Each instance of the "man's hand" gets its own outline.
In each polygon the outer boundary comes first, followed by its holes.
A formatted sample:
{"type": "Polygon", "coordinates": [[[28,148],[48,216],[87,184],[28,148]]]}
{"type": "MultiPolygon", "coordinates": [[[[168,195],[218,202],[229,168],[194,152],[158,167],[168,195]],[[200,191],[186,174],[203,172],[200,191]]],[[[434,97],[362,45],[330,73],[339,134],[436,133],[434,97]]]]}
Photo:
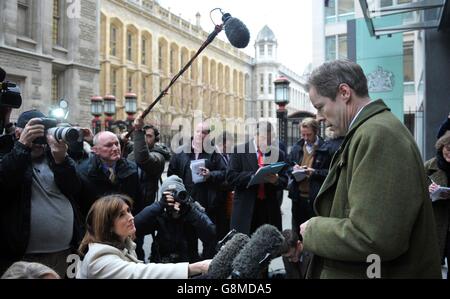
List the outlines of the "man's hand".
{"type": "Polygon", "coordinates": [[[44,135],[45,127],[41,123],[40,119],[38,118],[32,118],[34,119],[30,119],[21,133],[19,140],[19,142],[28,147],[31,148],[34,140],[39,137],[43,137],[44,135]]]}
{"type": "Polygon", "coordinates": [[[142,130],[144,126],[145,125],[144,120],[141,116],[140,114],[134,121],[133,124],[135,130],[138,131],[142,130]]]}
{"type": "Polygon", "coordinates": [[[89,143],[92,144],[94,135],[93,136],[93,132],[88,128],[83,128],[85,127],[78,129],[82,132],[84,140],[85,141],[89,143]]]}
{"type": "Polygon", "coordinates": [[[303,238],[308,227],[309,221],[309,220],[305,222],[300,225],[300,233],[302,236],[303,238]]]}
{"type": "Polygon", "coordinates": [[[265,183],[269,183],[275,185],[277,184],[278,180],[278,175],[276,174],[271,173],[266,175],[265,175],[264,179],[265,183]]]}
{"type": "Polygon", "coordinates": [[[433,182],[430,186],[429,184],[429,192],[430,194],[436,191],[436,190],[441,186],[433,182]]]}
{"type": "Polygon", "coordinates": [[[60,142],[58,143],[55,138],[51,135],[47,135],[47,142],[51,150],[51,153],[54,159],[56,164],[60,164],[64,162],[67,152],[68,146],[64,142],[60,142]]]}
{"type": "Polygon", "coordinates": [[[210,171],[209,169],[204,167],[200,167],[200,176],[201,174],[204,178],[205,176],[206,181],[210,176],[210,171]]]}

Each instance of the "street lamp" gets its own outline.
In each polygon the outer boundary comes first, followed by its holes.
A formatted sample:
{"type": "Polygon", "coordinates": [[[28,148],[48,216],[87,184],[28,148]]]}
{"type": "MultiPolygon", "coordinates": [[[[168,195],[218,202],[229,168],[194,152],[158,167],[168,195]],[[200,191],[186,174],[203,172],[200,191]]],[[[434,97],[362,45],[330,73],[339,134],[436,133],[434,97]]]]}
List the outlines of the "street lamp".
{"type": "Polygon", "coordinates": [[[127,115],[127,120],[126,120],[128,127],[128,131],[130,130],[133,124],[134,118],[135,113],[136,115],[137,109],[137,95],[134,93],[129,93],[125,94],[125,111],[127,115]]]}
{"type": "Polygon", "coordinates": [[[112,126],[114,121],[113,117],[116,113],[116,99],[114,95],[106,95],[104,98],[104,104],[105,124],[105,130],[110,131],[112,130],[112,126]]]}
{"type": "Polygon", "coordinates": [[[275,104],[278,105],[277,112],[278,123],[279,133],[279,137],[280,141],[284,143],[287,147],[287,111],[286,107],[289,103],[290,99],[290,81],[285,77],[280,77],[274,81],[275,89],[275,104]]]}
{"type": "Polygon", "coordinates": [[[101,131],[101,123],[100,116],[102,115],[103,111],[103,98],[100,96],[92,96],[91,99],[91,113],[94,117],[92,121],[91,120],[91,125],[93,132],[94,135],[101,131]]]}

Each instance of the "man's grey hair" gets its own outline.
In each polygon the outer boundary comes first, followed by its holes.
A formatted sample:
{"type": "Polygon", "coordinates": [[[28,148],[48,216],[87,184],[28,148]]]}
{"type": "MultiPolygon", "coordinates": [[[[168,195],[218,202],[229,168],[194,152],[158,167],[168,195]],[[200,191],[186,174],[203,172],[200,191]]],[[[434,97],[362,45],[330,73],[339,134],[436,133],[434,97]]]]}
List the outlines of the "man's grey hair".
{"type": "Polygon", "coordinates": [[[351,88],[352,88],[359,97],[368,97],[368,88],[367,79],[360,65],[357,64],[349,60],[334,60],[323,64],[317,68],[313,70],[308,80],[306,87],[307,92],[314,86],[319,95],[329,98],[334,101],[336,97],[338,90],[340,84],[345,83],[351,88]]]}
{"type": "Polygon", "coordinates": [[[53,270],[47,266],[39,263],[33,262],[29,262],[19,261],[12,264],[2,276],[1,279],[40,279],[47,275],[53,275],[56,279],[61,277],[53,270]]]}

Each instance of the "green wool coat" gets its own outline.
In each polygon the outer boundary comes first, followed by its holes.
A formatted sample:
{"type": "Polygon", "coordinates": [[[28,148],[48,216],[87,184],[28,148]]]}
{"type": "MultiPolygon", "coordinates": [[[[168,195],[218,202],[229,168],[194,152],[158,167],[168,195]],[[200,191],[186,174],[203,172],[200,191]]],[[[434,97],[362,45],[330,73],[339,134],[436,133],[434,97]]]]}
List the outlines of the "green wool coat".
{"type": "Polygon", "coordinates": [[[441,278],[440,263],[436,232],[431,203],[429,199],[422,160],[413,137],[406,128],[389,110],[382,100],[377,100],[366,106],[357,117],[332,161],[329,173],[315,201],[315,210],[318,216],[311,219],[304,235],[304,250],[312,252],[314,256],[307,273],[307,278],[368,278],[372,264],[367,262],[368,256],[374,254],[378,255],[381,261],[380,268],[381,278],[441,278]]]}
{"type": "MultiPolygon", "coordinates": [[[[449,218],[450,214],[450,200],[439,200],[432,203],[438,239],[441,259],[443,258],[446,244],[447,235],[450,230],[449,218]]],[[[436,158],[432,158],[425,163],[425,170],[427,175],[437,184],[443,186],[449,186],[445,172],[438,168],[436,158]]],[[[431,181],[428,182],[431,184],[431,181]]]]}

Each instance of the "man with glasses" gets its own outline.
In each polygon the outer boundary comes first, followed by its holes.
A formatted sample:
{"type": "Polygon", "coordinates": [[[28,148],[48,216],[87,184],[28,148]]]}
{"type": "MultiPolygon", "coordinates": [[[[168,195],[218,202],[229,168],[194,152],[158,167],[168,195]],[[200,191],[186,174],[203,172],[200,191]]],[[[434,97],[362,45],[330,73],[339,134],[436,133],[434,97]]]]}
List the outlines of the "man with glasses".
{"type": "Polygon", "coordinates": [[[391,112],[382,100],[371,101],[368,93],[367,80],[361,67],[355,63],[347,60],[336,60],[322,65],[312,72],[307,86],[312,104],[318,111],[319,119],[324,119],[328,127],[336,134],[345,138],[340,148],[333,158],[329,173],[316,198],[314,207],[318,215],[300,225],[300,232],[303,237],[304,250],[315,254],[306,276],[314,278],[441,278],[439,254],[432,210],[420,154],[413,138],[407,129],[391,112]],[[372,265],[367,261],[376,255],[381,263],[372,265]],[[378,270],[370,272],[374,266],[378,270]]]}

